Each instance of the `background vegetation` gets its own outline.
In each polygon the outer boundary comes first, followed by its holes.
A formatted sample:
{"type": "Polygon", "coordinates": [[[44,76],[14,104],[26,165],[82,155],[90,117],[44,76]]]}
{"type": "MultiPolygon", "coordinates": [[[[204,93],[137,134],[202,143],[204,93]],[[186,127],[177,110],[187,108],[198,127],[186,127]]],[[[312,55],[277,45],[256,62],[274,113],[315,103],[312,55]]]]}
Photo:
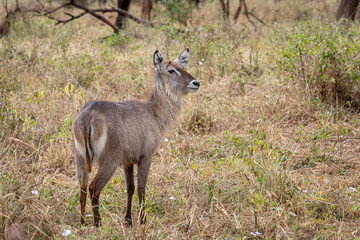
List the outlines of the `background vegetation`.
{"type": "MultiPolygon", "coordinates": [[[[0,238],[14,225],[23,231],[24,239],[62,239],[65,230],[72,230],[67,239],[313,239],[352,239],[360,237],[359,118],[360,30],[357,24],[337,24],[334,19],[338,1],[332,0],[267,1],[255,0],[248,3],[248,7],[269,26],[254,27],[241,15],[236,24],[223,20],[219,2],[207,1],[200,4],[200,8],[190,7],[177,12],[176,5],[160,3],[154,5],[154,21],[168,23],[158,28],[148,28],[129,21],[125,32],[105,38],[113,32],[89,15],[61,27],[47,18],[24,15],[13,20],[10,35],[0,40],[0,238]],[[78,184],[75,177],[71,136],[71,126],[74,116],[87,101],[96,99],[116,101],[146,97],[154,75],[152,55],[157,48],[169,59],[175,58],[188,46],[192,55],[187,70],[201,81],[201,91],[186,97],[182,117],[176,126],[166,134],[154,158],[147,186],[147,224],[140,225],[135,217],[135,225],[129,229],[123,223],[126,194],[123,174],[119,169],[102,192],[100,210],[103,217],[103,226],[98,229],[91,227],[80,227],[78,184]],[[180,14],[171,18],[173,10],[180,14]]],[[[129,9],[133,15],[140,16],[140,6],[136,4],[129,9]]],[[[89,204],[87,222],[93,222],[89,204]]],[[[138,203],[134,203],[134,213],[139,213],[138,203]]]]}

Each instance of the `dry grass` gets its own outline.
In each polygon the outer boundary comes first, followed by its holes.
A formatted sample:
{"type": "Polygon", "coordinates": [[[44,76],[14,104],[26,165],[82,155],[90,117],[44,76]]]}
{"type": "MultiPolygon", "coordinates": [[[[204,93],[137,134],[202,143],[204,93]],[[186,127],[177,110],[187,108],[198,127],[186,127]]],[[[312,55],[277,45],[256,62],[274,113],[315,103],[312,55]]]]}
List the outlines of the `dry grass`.
{"type": "MultiPolygon", "coordinates": [[[[0,236],[6,238],[6,232],[21,231],[25,239],[62,238],[63,230],[72,230],[69,239],[308,239],[352,239],[360,236],[359,175],[360,129],[359,114],[343,108],[310,101],[308,93],[300,91],[297,84],[284,84],[267,53],[283,45],[269,41],[273,33],[284,31],[303,19],[309,19],[320,13],[334,15],[337,1],[297,1],[258,1],[251,2],[250,8],[257,6],[254,11],[271,26],[264,28],[259,25],[256,32],[241,15],[238,24],[230,26],[222,21],[217,1],[211,2],[194,11],[190,27],[191,37],[169,36],[168,31],[147,28],[130,23],[126,33],[113,41],[99,42],[101,38],[110,34],[110,30],[89,16],[64,26],[54,26],[52,21],[42,18],[20,18],[14,22],[11,36],[0,39],[0,140],[0,236]],[[93,99],[119,101],[124,99],[145,97],[153,76],[152,53],[157,49],[174,58],[186,47],[193,53],[187,70],[201,81],[201,89],[198,93],[187,96],[182,117],[176,127],[167,133],[154,157],[147,187],[147,223],[141,226],[136,215],[134,227],[128,228],[123,223],[126,194],[123,174],[119,169],[102,192],[100,209],[103,217],[103,227],[96,229],[92,227],[80,227],[78,190],[73,160],[70,127],[74,116],[86,102],[93,99]]],[[[139,6],[134,6],[130,11],[139,16],[139,6]]],[[[156,20],[165,20],[161,13],[157,12],[156,20]]],[[[138,204],[134,204],[134,214],[139,212],[138,204]]],[[[93,221],[89,214],[87,222],[93,221]]],[[[91,214],[89,204],[86,211],[91,214]]]]}

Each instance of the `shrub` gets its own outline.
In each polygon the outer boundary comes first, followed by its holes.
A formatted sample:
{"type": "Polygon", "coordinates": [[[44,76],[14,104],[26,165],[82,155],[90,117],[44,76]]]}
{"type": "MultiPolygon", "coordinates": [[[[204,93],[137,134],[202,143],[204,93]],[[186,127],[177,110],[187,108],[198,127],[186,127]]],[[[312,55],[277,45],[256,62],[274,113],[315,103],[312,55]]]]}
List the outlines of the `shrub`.
{"type": "Polygon", "coordinates": [[[105,38],[104,39],[105,44],[110,47],[121,47],[125,45],[133,39],[127,37],[125,31],[121,31],[117,34],[113,34],[105,38]]]}
{"type": "Polygon", "coordinates": [[[281,45],[278,47],[280,55],[276,59],[276,66],[280,73],[285,75],[285,79],[297,82],[314,97],[318,97],[327,103],[332,104],[344,104],[351,107],[360,108],[359,96],[360,70],[360,51],[359,30],[354,26],[348,27],[331,23],[324,24],[316,21],[307,21],[297,25],[290,31],[283,33],[276,32],[275,37],[281,45]]]}
{"type": "Polygon", "coordinates": [[[193,4],[189,4],[187,0],[160,0],[160,2],[165,8],[165,13],[168,18],[173,22],[177,22],[181,24],[186,26],[187,25],[187,21],[191,16],[192,11],[193,7],[193,4]]]}

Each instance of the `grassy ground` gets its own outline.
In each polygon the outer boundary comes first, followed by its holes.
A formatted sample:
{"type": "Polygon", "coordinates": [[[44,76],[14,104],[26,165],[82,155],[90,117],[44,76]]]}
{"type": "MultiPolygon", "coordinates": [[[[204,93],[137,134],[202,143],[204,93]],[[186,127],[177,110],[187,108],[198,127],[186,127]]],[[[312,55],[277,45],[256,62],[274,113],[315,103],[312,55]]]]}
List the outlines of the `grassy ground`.
{"type": "MultiPolygon", "coordinates": [[[[318,63],[316,51],[323,52],[324,48],[308,51],[306,43],[315,41],[304,36],[304,58],[289,48],[302,46],[290,41],[295,34],[305,32],[307,24],[317,29],[330,24],[323,34],[334,32],[345,37],[334,43],[333,49],[343,49],[342,44],[350,38],[346,33],[354,33],[351,43],[353,59],[359,59],[358,26],[339,26],[333,21],[337,1],[257,1],[249,1],[249,7],[269,25],[263,28],[258,22],[256,30],[242,15],[236,25],[222,21],[217,0],[202,4],[200,9],[194,9],[187,30],[177,33],[178,25],[169,25],[160,29],[152,29],[129,22],[127,31],[101,42],[102,38],[111,34],[111,30],[89,16],[63,26],[56,25],[49,19],[29,16],[12,21],[12,34],[0,39],[0,237],[13,226],[22,230],[25,239],[62,238],[63,230],[72,230],[67,239],[334,239],[353,239],[360,236],[359,174],[360,130],[359,114],[357,110],[339,102],[336,106],[328,96],[316,91],[322,84],[304,84],[302,77],[309,79],[319,73],[318,69],[310,71],[318,63]],[[146,97],[154,75],[151,55],[157,49],[172,60],[188,46],[192,54],[187,70],[201,81],[201,90],[186,97],[182,116],[176,126],[166,134],[155,155],[147,186],[147,224],[138,224],[139,209],[136,194],[134,207],[135,225],[130,228],[123,224],[126,194],[123,172],[119,169],[102,192],[100,209],[103,219],[102,228],[80,227],[78,186],[76,181],[71,137],[71,124],[76,113],[89,99],[119,101],[126,99],[146,97]],[[297,30],[297,26],[305,26],[303,30],[297,30]]],[[[159,5],[155,5],[155,21],[166,21],[159,5]]],[[[344,58],[343,72],[350,72],[351,62],[344,58]]],[[[133,5],[131,11],[134,15],[141,16],[139,6],[133,5]]],[[[87,222],[93,222],[89,204],[87,210],[87,222]]],[[[338,62],[328,68],[340,66],[338,62]]],[[[326,76],[321,75],[326,83],[326,76]]]]}

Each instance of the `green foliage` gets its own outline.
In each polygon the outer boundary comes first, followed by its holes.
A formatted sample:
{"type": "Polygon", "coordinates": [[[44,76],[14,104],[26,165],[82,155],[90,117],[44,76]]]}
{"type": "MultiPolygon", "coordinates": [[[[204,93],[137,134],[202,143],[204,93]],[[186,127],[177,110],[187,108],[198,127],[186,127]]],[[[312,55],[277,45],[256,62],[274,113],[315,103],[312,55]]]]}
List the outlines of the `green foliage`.
{"type": "Polygon", "coordinates": [[[194,6],[192,5],[194,4],[189,4],[187,0],[160,0],[160,2],[165,8],[165,13],[167,17],[172,21],[170,22],[176,22],[182,25],[187,25],[187,22],[190,17],[191,19],[192,10],[194,6]]]}
{"type": "Polygon", "coordinates": [[[128,38],[125,31],[121,31],[117,34],[113,34],[110,36],[105,38],[104,41],[107,46],[112,47],[120,47],[125,46],[130,40],[131,42],[131,38],[128,38]]]}
{"type": "Polygon", "coordinates": [[[2,126],[13,130],[19,127],[20,123],[21,125],[20,121],[19,112],[18,114],[19,109],[17,108],[13,108],[13,107],[5,104],[1,112],[0,113],[0,121],[2,126]]]}
{"type": "Polygon", "coordinates": [[[66,142],[70,140],[71,138],[71,134],[72,118],[69,116],[67,116],[67,117],[64,124],[58,129],[54,129],[50,135],[46,136],[46,140],[51,141],[57,141],[61,142],[62,141],[66,142]]]}
{"type": "Polygon", "coordinates": [[[172,39],[175,40],[182,41],[186,39],[191,37],[191,33],[186,27],[182,25],[180,26],[176,26],[172,23],[171,22],[167,22],[167,23],[163,25],[160,27],[160,31],[161,31],[172,39]]]}
{"type": "Polygon", "coordinates": [[[282,31],[275,34],[275,38],[280,45],[278,49],[280,53],[276,59],[276,65],[277,69],[288,78],[296,82],[300,82],[303,87],[310,90],[311,95],[319,97],[324,101],[331,104],[346,104],[353,107],[360,108],[360,103],[358,98],[359,92],[360,66],[360,48],[359,31],[356,26],[352,26],[348,27],[331,23],[326,24],[316,21],[308,21],[296,24],[291,31],[283,33],[282,31]]]}

